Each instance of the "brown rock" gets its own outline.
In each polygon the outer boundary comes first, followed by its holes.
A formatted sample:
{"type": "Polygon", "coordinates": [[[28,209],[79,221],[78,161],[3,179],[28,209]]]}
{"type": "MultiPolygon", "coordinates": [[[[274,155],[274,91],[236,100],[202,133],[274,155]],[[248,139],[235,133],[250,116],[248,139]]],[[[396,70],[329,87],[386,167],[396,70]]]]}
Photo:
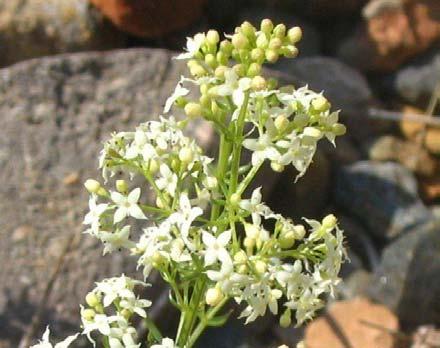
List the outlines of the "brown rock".
{"type": "MultiPolygon", "coordinates": [[[[425,127],[423,123],[419,122],[414,122],[406,120],[404,120],[400,122],[400,129],[403,135],[407,138],[413,140],[417,138],[418,134],[423,131],[424,127],[425,127]]],[[[424,114],[424,111],[414,107],[407,105],[402,108],[403,115],[419,115],[424,114]]]]}
{"type": "Polygon", "coordinates": [[[431,128],[426,131],[425,139],[424,140],[426,148],[432,153],[438,155],[440,154],[440,129],[438,128],[431,128]]]}
{"type": "Polygon", "coordinates": [[[89,0],[121,30],[137,36],[152,38],[161,37],[169,33],[187,26],[201,16],[205,0],[187,0],[183,1],[161,0],[89,0]]]}
{"type": "Polygon", "coordinates": [[[305,343],[308,348],[345,348],[349,347],[362,348],[392,348],[394,344],[394,336],[389,332],[397,332],[399,326],[397,317],[388,309],[381,305],[376,305],[363,298],[358,298],[353,300],[337,302],[332,305],[326,314],[322,316],[308,325],[305,332],[305,343]]]}
{"type": "Polygon", "coordinates": [[[371,71],[393,71],[410,58],[427,49],[440,38],[440,2],[436,0],[371,0],[363,9],[365,22],[359,26],[355,34],[342,44],[339,52],[342,59],[355,65],[362,70],[371,71]]]}

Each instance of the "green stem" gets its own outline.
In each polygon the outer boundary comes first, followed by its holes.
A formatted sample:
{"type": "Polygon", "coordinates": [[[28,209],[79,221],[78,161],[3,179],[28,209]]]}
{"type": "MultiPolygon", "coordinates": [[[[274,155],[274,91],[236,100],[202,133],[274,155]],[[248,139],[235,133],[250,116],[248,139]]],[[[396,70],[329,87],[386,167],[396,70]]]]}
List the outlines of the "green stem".
{"type": "MultiPolygon", "coordinates": [[[[226,140],[226,135],[221,133],[219,148],[219,159],[217,167],[217,179],[220,184],[223,181],[227,170],[231,144],[226,140]]],[[[214,202],[211,213],[211,221],[216,220],[220,214],[220,210],[221,206],[214,202]]]]}
{"type": "Polygon", "coordinates": [[[162,339],[162,335],[160,331],[153,321],[149,318],[147,316],[144,320],[145,324],[147,327],[149,331],[153,336],[156,341],[156,342],[160,342],[162,339]]]}
{"type": "Polygon", "coordinates": [[[261,163],[257,165],[252,167],[252,168],[247,174],[245,178],[240,184],[236,192],[240,197],[252,181],[257,173],[261,167],[263,162],[261,162],[261,163]]]}

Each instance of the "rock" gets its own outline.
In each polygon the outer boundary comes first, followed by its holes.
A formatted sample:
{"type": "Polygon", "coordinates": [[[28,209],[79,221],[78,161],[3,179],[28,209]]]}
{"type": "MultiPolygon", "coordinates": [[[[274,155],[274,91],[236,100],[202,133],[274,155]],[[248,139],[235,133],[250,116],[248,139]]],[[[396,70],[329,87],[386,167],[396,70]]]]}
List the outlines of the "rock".
{"type": "Polygon", "coordinates": [[[304,15],[318,20],[321,19],[329,19],[329,17],[337,17],[353,15],[360,10],[367,0],[341,0],[337,1],[325,0],[298,0],[293,2],[291,1],[282,0],[281,4],[293,9],[297,13],[299,12],[304,15]]]}
{"type": "MultiPolygon", "coordinates": [[[[164,102],[185,69],[184,63],[170,59],[174,54],[163,50],[133,49],[100,53],[83,53],[31,60],[0,70],[0,109],[2,116],[2,126],[0,130],[0,208],[0,261],[0,347],[18,348],[18,342],[37,311],[41,310],[42,315],[34,334],[40,337],[46,325],[50,324],[55,338],[70,334],[79,328],[79,305],[96,280],[123,273],[134,274],[135,263],[124,253],[115,253],[102,257],[102,245],[93,238],[82,234],[82,221],[88,205],[87,193],[81,184],[65,185],[65,178],[76,172],[80,183],[90,177],[99,178],[97,159],[103,142],[114,131],[130,130],[140,123],[156,117],[162,112],[164,102]],[[53,275],[55,280],[48,298],[42,298],[48,282],[53,275]],[[61,268],[57,274],[54,270],[59,263],[61,268]]],[[[209,130],[194,126],[193,135],[204,134],[204,139],[209,141],[209,130]]],[[[160,290],[160,286],[149,290],[149,296],[160,290]]]]}
{"type": "Polygon", "coordinates": [[[436,128],[431,128],[426,131],[424,142],[424,143],[427,149],[432,153],[436,155],[440,155],[440,129],[436,128]]]}
{"type": "Polygon", "coordinates": [[[426,106],[440,78],[440,46],[436,45],[435,47],[425,54],[419,56],[407,64],[403,66],[393,74],[386,76],[383,80],[383,89],[394,94],[406,102],[423,107],[426,106]]]}
{"type": "Polygon", "coordinates": [[[338,284],[336,292],[342,299],[347,300],[351,300],[359,297],[366,296],[367,291],[368,287],[371,283],[371,273],[363,269],[358,269],[350,274],[349,276],[343,279],[343,281],[338,284]]]}
{"type": "Polygon", "coordinates": [[[0,0],[0,37],[2,53],[0,59],[0,66],[5,66],[26,59],[59,53],[90,50],[100,50],[121,47],[124,39],[112,26],[108,24],[98,12],[89,6],[88,0],[50,0],[46,1],[34,0],[0,0]]]}
{"type": "Polygon", "coordinates": [[[355,66],[364,71],[394,71],[404,62],[429,48],[435,42],[440,38],[440,5],[437,0],[371,0],[363,9],[364,22],[360,25],[352,36],[345,40],[340,47],[338,55],[342,60],[355,66]]]}
{"type": "Polygon", "coordinates": [[[436,323],[440,322],[440,304],[438,300],[440,296],[440,229],[439,220],[430,219],[422,226],[416,227],[400,237],[384,249],[381,264],[374,275],[368,291],[370,297],[375,300],[386,305],[397,314],[403,327],[410,329],[423,324],[436,323]]]}
{"type": "Polygon", "coordinates": [[[423,205],[417,192],[417,183],[412,173],[400,165],[392,162],[381,163],[370,161],[362,161],[340,168],[336,175],[336,181],[334,191],[334,202],[347,212],[358,218],[368,229],[370,234],[382,240],[391,239],[414,226],[426,221],[431,215],[428,209],[423,205]]]}
{"type": "MultiPolygon", "coordinates": [[[[420,122],[415,122],[403,119],[399,124],[402,133],[407,139],[414,140],[418,139],[420,133],[425,129],[425,125],[420,122]]],[[[402,113],[405,115],[420,115],[424,114],[424,111],[418,108],[409,105],[405,105],[402,109],[402,113]]]]}
{"type": "Polygon", "coordinates": [[[149,38],[160,38],[171,32],[183,29],[199,18],[202,13],[205,0],[175,1],[167,0],[89,0],[121,30],[134,35],[149,38]]]}
{"type": "Polygon", "coordinates": [[[407,141],[403,141],[396,137],[391,135],[386,135],[376,139],[369,147],[369,159],[377,161],[396,161],[400,163],[405,167],[415,173],[424,176],[429,177],[433,175],[437,172],[438,168],[437,160],[433,157],[424,149],[423,145],[420,145],[414,142],[407,141]]]}
{"type": "Polygon", "coordinates": [[[348,130],[347,132],[357,139],[364,139],[372,133],[372,124],[367,117],[367,109],[374,100],[370,89],[365,79],[359,72],[336,59],[318,56],[319,57],[302,58],[282,60],[274,66],[277,70],[290,75],[292,77],[290,82],[299,87],[308,84],[310,88],[318,92],[322,91],[332,104],[334,110],[340,109],[343,121],[347,126],[348,130]]]}
{"type": "Polygon", "coordinates": [[[435,328],[435,326],[431,325],[425,325],[418,328],[412,337],[412,343],[410,348],[434,348],[440,346],[440,330],[435,328]]]}
{"type": "Polygon", "coordinates": [[[357,161],[361,160],[362,155],[360,151],[354,143],[349,134],[347,134],[336,139],[336,148],[329,142],[322,142],[318,145],[332,163],[334,163],[337,165],[344,165],[353,163],[357,161]]]}
{"type": "MultiPolygon", "coordinates": [[[[306,57],[319,55],[321,52],[321,41],[320,34],[316,28],[312,24],[300,17],[273,8],[245,7],[240,13],[235,23],[235,26],[239,25],[245,21],[250,21],[255,27],[259,28],[261,21],[266,18],[270,18],[275,24],[282,23],[288,27],[299,26],[301,27],[303,34],[301,41],[297,45],[300,57],[306,57]]],[[[273,66],[276,70],[278,63],[273,66]]]]}
{"type": "Polygon", "coordinates": [[[310,323],[307,327],[305,333],[305,345],[309,348],[328,348],[326,347],[339,348],[353,347],[360,348],[394,348],[394,338],[390,332],[394,332],[398,330],[399,326],[398,319],[390,310],[383,306],[374,304],[363,298],[358,298],[348,301],[335,302],[329,309],[327,313],[310,323]]]}

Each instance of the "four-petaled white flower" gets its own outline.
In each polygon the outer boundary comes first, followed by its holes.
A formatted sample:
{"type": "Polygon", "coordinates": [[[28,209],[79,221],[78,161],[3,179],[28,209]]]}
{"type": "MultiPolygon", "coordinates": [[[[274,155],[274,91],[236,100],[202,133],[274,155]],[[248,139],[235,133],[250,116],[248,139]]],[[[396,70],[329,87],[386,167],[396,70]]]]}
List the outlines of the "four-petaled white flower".
{"type": "Polygon", "coordinates": [[[169,338],[163,338],[160,344],[156,344],[151,346],[151,348],[178,348],[175,344],[173,340],[169,338]]]}
{"type": "Polygon", "coordinates": [[[177,84],[173,93],[166,101],[164,108],[164,113],[168,113],[173,105],[176,101],[179,98],[187,95],[190,91],[186,88],[182,86],[183,80],[184,82],[184,77],[181,77],[181,79],[178,84],[177,84]]]}
{"type": "Polygon", "coordinates": [[[41,341],[37,344],[30,347],[31,348],[66,348],[76,339],[79,334],[76,334],[68,337],[64,340],[54,345],[54,346],[50,343],[49,338],[50,332],[49,327],[47,327],[44,333],[41,341]]]}
{"type": "Polygon", "coordinates": [[[252,158],[252,165],[254,166],[258,165],[266,159],[277,161],[280,156],[279,152],[275,148],[270,136],[267,134],[262,134],[259,138],[255,139],[245,139],[243,142],[243,146],[249,150],[253,151],[252,158]]]}
{"type": "Polygon", "coordinates": [[[215,90],[217,95],[222,96],[232,96],[232,99],[235,105],[239,107],[243,104],[246,91],[250,89],[252,80],[247,77],[239,78],[238,74],[232,69],[230,69],[225,72],[225,83],[216,87],[215,90]]]}
{"type": "Polygon", "coordinates": [[[104,231],[100,232],[99,237],[100,240],[105,243],[105,246],[103,252],[104,255],[113,251],[121,249],[121,248],[130,249],[135,246],[135,243],[129,239],[130,233],[130,226],[124,226],[123,228],[114,232],[108,232],[104,231]]]}
{"type": "Polygon", "coordinates": [[[97,199],[95,195],[92,195],[89,200],[89,208],[90,210],[86,215],[82,224],[91,225],[90,231],[94,234],[95,234],[99,233],[100,227],[100,219],[103,213],[107,210],[109,205],[104,203],[98,204],[96,204],[96,199],[97,199]]]}
{"type": "Polygon", "coordinates": [[[174,58],[177,59],[189,59],[193,58],[196,53],[198,53],[201,47],[205,41],[205,35],[201,33],[197,33],[193,38],[189,37],[187,37],[186,50],[186,52],[181,54],[174,58]]]}
{"type": "Polygon", "coordinates": [[[118,223],[128,216],[133,217],[137,219],[147,219],[140,207],[139,208],[138,202],[141,192],[140,188],[135,188],[126,196],[120,193],[115,191],[111,192],[111,198],[116,205],[117,205],[117,209],[114,215],[114,223],[118,223]]]}
{"type": "Polygon", "coordinates": [[[267,218],[272,217],[273,213],[270,208],[261,201],[262,200],[261,187],[257,187],[253,192],[250,199],[246,200],[241,200],[239,205],[243,209],[251,213],[252,219],[254,225],[261,225],[261,216],[267,218]]]}
{"type": "Polygon", "coordinates": [[[165,164],[161,164],[160,167],[160,174],[161,176],[156,180],[156,184],[159,189],[160,190],[164,190],[173,197],[174,197],[177,185],[177,183],[178,179],[176,174],[165,164]]]}
{"type": "Polygon", "coordinates": [[[228,250],[227,252],[226,247],[231,239],[231,231],[227,230],[220,234],[217,238],[211,234],[203,230],[202,236],[202,240],[206,247],[204,259],[205,261],[205,266],[210,266],[218,260],[227,258],[229,255],[228,250]]]}

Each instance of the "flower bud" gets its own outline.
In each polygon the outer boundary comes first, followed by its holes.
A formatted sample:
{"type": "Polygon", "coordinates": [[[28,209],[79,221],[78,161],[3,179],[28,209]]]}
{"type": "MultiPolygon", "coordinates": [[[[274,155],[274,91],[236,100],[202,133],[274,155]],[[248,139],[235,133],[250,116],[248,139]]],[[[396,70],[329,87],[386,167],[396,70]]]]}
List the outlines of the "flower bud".
{"type": "Polygon", "coordinates": [[[295,225],[294,228],[295,238],[298,240],[302,240],[304,238],[306,231],[303,225],[295,225]]]}
{"type": "Polygon", "coordinates": [[[157,160],[153,159],[152,158],[149,162],[148,169],[151,174],[155,174],[159,169],[159,164],[157,160]]]}
{"type": "Polygon", "coordinates": [[[208,95],[201,95],[201,97],[199,99],[199,103],[202,107],[206,108],[210,107],[211,103],[211,97],[208,95]]]}
{"type": "Polygon", "coordinates": [[[95,307],[100,304],[100,300],[97,295],[93,292],[89,292],[86,296],[85,299],[86,303],[91,307],[95,307]]]}
{"type": "Polygon", "coordinates": [[[197,64],[190,67],[190,71],[191,75],[195,76],[196,77],[200,77],[205,75],[206,74],[206,70],[199,64],[197,64]]]}
{"type": "Polygon", "coordinates": [[[326,98],[322,96],[320,96],[312,100],[311,104],[314,110],[318,111],[319,112],[323,112],[327,111],[330,107],[330,104],[326,98]]]}
{"type": "Polygon", "coordinates": [[[215,45],[219,42],[220,38],[219,37],[219,33],[215,30],[209,30],[206,35],[206,41],[211,45],[215,45]]]}
{"type": "Polygon", "coordinates": [[[346,133],[346,129],[345,125],[344,125],[340,123],[336,123],[332,125],[332,131],[336,136],[340,136],[345,134],[346,133]]]}
{"type": "Polygon", "coordinates": [[[116,181],[116,189],[121,193],[127,193],[128,191],[128,186],[126,181],[121,179],[116,181]]]}
{"type": "Polygon", "coordinates": [[[278,61],[279,55],[275,50],[269,49],[265,51],[265,55],[266,59],[269,63],[274,63],[278,61]]]}
{"type": "Polygon", "coordinates": [[[237,193],[233,193],[230,197],[230,202],[233,206],[237,206],[240,203],[241,199],[240,195],[237,193]]]}
{"type": "Polygon", "coordinates": [[[266,80],[261,76],[256,76],[254,77],[253,78],[251,84],[252,89],[256,91],[259,91],[265,89],[267,85],[266,82],[266,80]]]}
{"type": "Polygon", "coordinates": [[[293,27],[288,30],[287,37],[290,43],[293,44],[294,44],[300,41],[302,37],[302,31],[300,27],[296,26],[297,27],[293,27]]]}
{"type": "Polygon", "coordinates": [[[261,260],[257,260],[254,264],[255,269],[257,273],[261,275],[265,273],[267,269],[267,263],[261,260]]]}
{"type": "Polygon", "coordinates": [[[220,79],[224,79],[225,77],[225,72],[227,69],[227,67],[223,65],[219,65],[215,70],[214,74],[216,78],[220,79]]]}
{"type": "Polygon", "coordinates": [[[237,267],[237,273],[241,274],[245,274],[248,273],[248,266],[246,264],[242,264],[237,267]]]}
{"type": "Polygon", "coordinates": [[[214,55],[212,54],[207,54],[205,57],[205,62],[209,67],[214,68],[217,66],[217,61],[214,55]]]}
{"type": "Polygon", "coordinates": [[[314,127],[306,127],[305,129],[304,127],[303,134],[306,136],[317,140],[321,138],[322,136],[322,132],[318,129],[314,127]]]}
{"type": "Polygon", "coordinates": [[[220,44],[220,51],[224,53],[225,55],[230,56],[232,52],[233,48],[233,47],[232,43],[228,40],[223,40],[220,44]]]}
{"type": "Polygon", "coordinates": [[[223,300],[224,296],[220,289],[216,288],[211,288],[207,290],[205,298],[206,303],[210,306],[216,306],[223,300]]]}
{"type": "Polygon", "coordinates": [[[259,227],[253,224],[246,223],[244,227],[245,228],[245,232],[247,237],[253,239],[257,239],[260,233],[260,231],[259,227]]]}
{"type": "Polygon", "coordinates": [[[275,119],[274,124],[278,132],[282,133],[288,126],[290,122],[289,122],[288,118],[284,115],[280,115],[275,119]]]}
{"type": "Polygon", "coordinates": [[[265,34],[264,33],[260,33],[257,38],[256,40],[256,44],[257,48],[266,49],[268,46],[269,42],[265,34]]]}
{"type": "Polygon", "coordinates": [[[294,58],[298,56],[299,52],[298,48],[295,46],[291,45],[287,45],[281,49],[281,53],[287,58],[294,58]]]}
{"type": "Polygon", "coordinates": [[[275,37],[282,39],[285,37],[286,33],[286,27],[283,23],[279,24],[274,28],[273,33],[275,37]]]}
{"type": "Polygon", "coordinates": [[[246,69],[245,65],[241,64],[237,64],[233,66],[233,69],[236,74],[241,77],[245,76],[247,72],[246,69]]]}
{"type": "Polygon", "coordinates": [[[207,176],[205,180],[205,185],[208,189],[212,190],[217,188],[218,184],[218,181],[216,177],[212,176],[207,176]]]}
{"type": "Polygon", "coordinates": [[[245,237],[243,243],[243,244],[246,248],[249,255],[251,253],[250,251],[255,245],[255,239],[247,237],[245,237]]]}
{"type": "Polygon", "coordinates": [[[326,229],[331,229],[335,227],[337,223],[337,219],[336,218],[333,214],[328,214],[322,221],[322,226],[326,229]]]}
{"type": "Polygon", "coordinates": [[[292,230],[288,230],[286,231],[282,231],[280,235],[278,240],[279,244],[282,249],[288,249],[292,247],[294,245],[295,241],[295,232],[292,230]]]}
{"type": "Polygon", "coordinates": [[[281,327],[286,328],[290,326],[291,324],[291,311],[289,308],[285,310],[285,312],[281,315],[280,320],[280,325],[281,327]]]}
{"type": "Polygon", "coordinates": [[[191,162],[194,158],[194,154],[191,148],[187,147],[184,147],[180,149],[179,154],[179,158],[183,163],[187,164],[191,162]]]}
{"type": "Polygon", "coordinates": [[[260,74],[261,72],[261,65],[257,63],[253,62],[255,63],[251,63],[249,67],[247,72],[247,76],[252,77],[254,77],[260,74]]]}
{"type": "Polygon", "coordinates": [[[275,161],[271,161],[270,165],[273,171],[279,173],[283,172],[285,168],[285,166],[281,164],[280,163],[275,161]]]}
{"type": "Polygon", "coordinates": [[[278,85],[278,81],[274,78],[269,78],[267,83],[269,91],[270,90],[276,89],[278,85]]]}
{"type": "Polygon", "coordinates": [[[217,51],[216,57],[217,63],[220,65],[228,65],[228,55],[220,51],[218,53],[217,51]]]}
{"type": "Polygon", "coordinates": [[[246,21],[242,23],[240,27],[243,34],[248,37],[251,38],[255,35],[255,28],[250,22],[246,21]]]}
{"type": "Polygon", "coordinates": [[[131,319],[129,318],[134,314],[131,311],[126,308],[125,308],[119,313],[127,320],[131,319]]]}
{"type": "Polygon", "coordinates": [[[232,42],[233,46],[237,49],[243,49],[247,47],[249,42],[247,38],[241,33],[237,33],[232,36],[232,42]]]}
{"type": "Polygon", "coordinates": [[[273,28],[273,24],[271,20],[269,19],[263,19],[261,22],[260,26],[260,30],[264,33],[269,34],[272,32],[273,28]]]}
{"type": "Polygon", "coordinates": [[[194,66],[199,64],[197,60],[193,59],[189,59],[191,60],[188,60],[187,65],[188,68],[190,69],[194,66]]]}
{"type": "Polygon", "coordinates": [[[241,250],[236,253],[235,253],[234,257],[234,261],[239,264],[241,264],[246,263],[247,259],[248,259],[246,254],[244,250],[241,250]]]}
{"type": "Polygon", "coordinates": [[[168,204],[167,199],[165,197],[157,196],[156,199],[156,206],[160,209],[165,209],[168,204]]]}
{"type": "Polygon", "coordinates": [[[81,311],[81,315],[83,319],[87,321],[92,321],[94,318],[96,313],[95,312],[93,309],[84,309],[81,311]]]}
{"type": "Polygon", "coordinates": [[[190,118],[194,118],[202,115],[202,109],[200,104],[193,102],[188,102],[190,103],[186,104],[184,110],[186,115],[190,118]]]}
{"type": "Polygon", "coordinates": [[[256,62],[261,63],[263,62],[265,57],[265,53],[263,49],[261,48],[254,48],[251,52],[251,59],[256,62]]]}
{"type": "Polygon", "coordinates": [[[293,121],[296,127],[301,128],[305,127],[308,124],[309,120],[309,116],[305,114],[297,114],[294,118],[294,120],[293,121]]]}
{"type": "Polygon", "coordinates": [[[97,194],[100,188],[101,188],[101,184],[97,181],[93,179],[87,179],[84,184],[85,187],[89,193],[93,193],[97,194]]]}
{"type": "Polygon", "coordinates": [[[276,37],[274,38],[272,38],[269,43],[269,49],[277,50],[281,48],[282,44],[282,42],[280,38],[276,37]]]}

